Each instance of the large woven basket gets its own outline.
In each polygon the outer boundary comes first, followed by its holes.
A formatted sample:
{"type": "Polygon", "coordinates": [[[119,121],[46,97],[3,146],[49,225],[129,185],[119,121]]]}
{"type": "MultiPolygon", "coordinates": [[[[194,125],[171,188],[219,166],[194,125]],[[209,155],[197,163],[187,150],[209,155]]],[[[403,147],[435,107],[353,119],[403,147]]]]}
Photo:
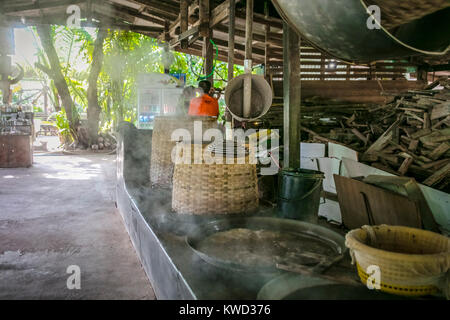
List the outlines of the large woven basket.
{"type": "Polygon", "coordinates": [[[176,146],[176,141],[172,141],[172,133],[177,129],[185,129],[189,131],[192,139],[194,138],[194,121],[202,121],[202,129],[203,133],[209,129],[218,127],[217,122],[217,118],[213,117],[197,117],[175,116],[162,116],[160,117],[156,117],[155,120],[152,138],[152,146],[150,172],[150,179],[152,186],[156,187],[171,188],[174,166],[172,159],[172,152],[176,146]]]}
{"type": "Polygon", "coordinates": [[[366,284],[369,275],[365,272],[369,266],[376,266],[380,267],[381,285],[381,290],[390,293],[408,296],[418,296],[434,294],[441,290],[448,298],[449,290],[450,246],[450,238],[428,231],[407,227],[382,225],[373,227],[367,226],[350,231],[346,236],[346,245],[350,250],[353,262],[357,263],[357,270],[362,282],[366,284]]]}
{"type": "MultiPolygon", "coordinates": [[[[212,153],[210,155],[218,158],[222,157],[222,163],[220,164],[208,157],[203,157],[194,149],[205,151],[206,145],[199,146],[199,145],[192,144],[187,147],[191,148],[190,163],[176,163],[173,179],[173,190],[172,207],[175,212],[179,214],[206,215],[217,215],[251,213],[257,209],[259,205],[258,189],[256,165],[251,162],[249,156],[235,156],[233,164],[228,163],[223,156],[212,153]]],[[[186,146],[180,143],[177,149],[178,156],[182,158],[181,154],[186,146]]]]}

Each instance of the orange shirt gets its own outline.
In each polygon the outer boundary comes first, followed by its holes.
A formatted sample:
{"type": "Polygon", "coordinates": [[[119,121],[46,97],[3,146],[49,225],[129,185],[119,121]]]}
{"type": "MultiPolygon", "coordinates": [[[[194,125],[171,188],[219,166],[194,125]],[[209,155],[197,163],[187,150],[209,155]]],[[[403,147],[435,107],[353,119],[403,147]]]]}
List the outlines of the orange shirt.
{"type": "Polygon", "coordinates": [[[218,100],[206,94],[205,94],[201,97],[193,98],[190,103],[189,112],[188,114],[192,116],[212,116],[217,117],[219,113],[219,107],[218,100]]]}

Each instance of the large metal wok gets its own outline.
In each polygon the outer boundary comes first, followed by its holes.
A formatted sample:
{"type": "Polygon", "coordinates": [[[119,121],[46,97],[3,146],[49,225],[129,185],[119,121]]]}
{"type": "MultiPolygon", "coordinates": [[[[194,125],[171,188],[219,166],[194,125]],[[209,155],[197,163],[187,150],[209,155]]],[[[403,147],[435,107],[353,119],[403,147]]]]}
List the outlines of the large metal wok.
{"type": "Polygon", "coordinates": [[[193,229],[188,235],[186,239],[189,246],[201,259],[208,263],[218,267],[241,272],[277,272],[276,263],[269,266],[251,266],[232,260],[224,260],[213,254],[203,252],[200,248],[200,243],[213,234],[239,228],[254,230],[258,230],[279,231],[285,233],[298,234],[307,239],[318,240],[333,250],[334,256],[330,257],[331,260],[343,256],[346,250],[344,237],[335,232],[320,226],[294,220],[262,217],[253,217],[249,218],[232,218],[214,221],[199,226],[193,229]]]}
{"type": "Polygon", "coordinates": [[[417,55],[435,55],[440,56],[449,52],[450,46],[450,10],[449,3],[444,0],[420,0],[396,1],[378,0],[374,3],[370,1],[354,0],[273,0],[275,7],[286,22],[314,46],[334,57],[349,62],[358,62],[362,63],[378,60],[394,59],[417,55]],[[381,23],[372,28],[368,27],[369,14],[367,9],[372,4],[377,4],[381,10],[381,23]],[[409,4],[413,3],[417,6],[410,6],[414,12],[406,12],[409,4]],[[401,18],[395,20],[391,17],[392,12],[396,13],[401,18]],[[423,3],[423,11],[419,5],[423,3]]]}

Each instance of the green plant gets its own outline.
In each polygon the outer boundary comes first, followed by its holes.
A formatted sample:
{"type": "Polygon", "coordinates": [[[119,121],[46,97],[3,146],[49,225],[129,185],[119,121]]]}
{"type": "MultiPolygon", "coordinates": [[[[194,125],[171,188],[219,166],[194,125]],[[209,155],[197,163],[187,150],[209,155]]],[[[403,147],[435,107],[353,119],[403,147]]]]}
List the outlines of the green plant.
{"type": "Polygon", "coordinates": [[[65,113],[62,109],[61,111],[57,112],[51,114],[50,118],[55,118],[55,124],[58,129],[60,137],[61,142],[64,144],[68,144],[72,142],[73,141],[72,137],[70,133],[70,129],[69,122],[65,113]]]}
{"type": "Polygon", "coordinates": [[[43,111],[42,107],[38,106],[33,106],[33,112],[38,113],[43,112],[43,111]]]}

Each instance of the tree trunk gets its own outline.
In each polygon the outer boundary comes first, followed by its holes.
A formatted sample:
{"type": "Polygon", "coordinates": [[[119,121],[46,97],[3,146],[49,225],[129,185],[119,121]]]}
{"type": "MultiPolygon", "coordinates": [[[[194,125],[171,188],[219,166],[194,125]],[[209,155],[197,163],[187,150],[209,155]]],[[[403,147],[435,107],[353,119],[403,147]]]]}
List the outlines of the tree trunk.
{"type": "Polygon", "coordinates": [[[54,104],[55,112],[60,112],[61,110],[60,98],[57,90],[55,86],[53,84],[51,88],[51,89],[54,99],[54,104]]]}
{"type": "Polygon", "coordinates": [[[113,80],[112,84],[113,92],[113,104],[115,105],[116,117],[116,128],[122,121],[123,123],[123,112],[124,114],[123,107],[122,95],[123,89],[123,81],[119,80],[113,80]]]}
{"type": "Polygon", "coordinates": [[[36,65],[42,70],[47,73],[54,82],[56,88],[61,99],[62,105],[65,111],[73,137],[77,140],[77,130],[79,126],[79,116],[75,109],[73,101],[71,97],[67,83],[63,75],[59,59],[53,43],[53,40],[51,34],[51,29],[50,25],[37,25],[37,32],[41,40],[42,45],[49,61],[50,65],[50,69],[47,68],[41,65],[36,65]]]}
{"type": "Polygon", "coordinates": [[[88,80],[87,98],[88,102],[87,117],[88,123],[88,127],[89,145],[96,144],[98,139],[99,120],[101,109],[98,102],[98,93],[97,95],[98,88],[97,83],[99,74],[101,70],[104,55],[103,52],[103,43],[107,33],[106,29],[99,29],[96,40],[94,44],[94,48],[91,69],[88,80]]]}

